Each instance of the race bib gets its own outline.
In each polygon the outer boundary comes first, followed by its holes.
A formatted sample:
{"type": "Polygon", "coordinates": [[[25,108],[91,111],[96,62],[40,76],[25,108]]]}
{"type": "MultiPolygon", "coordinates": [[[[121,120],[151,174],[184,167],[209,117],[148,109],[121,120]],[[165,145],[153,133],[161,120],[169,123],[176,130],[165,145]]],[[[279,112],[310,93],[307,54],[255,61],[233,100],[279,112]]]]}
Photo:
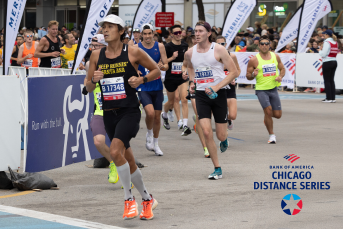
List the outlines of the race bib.
{"type": "Polygon", "coordinates": [[[55,58],[52,58],[51,61],[51,68],[60,68],[61,66],[61,58],[59,57],[55,58]]]}
{"type": "Polygon", "coordinates": [[[99,105],[100,110],[102,110],[102,105],[101,92],[97,92],[99,93],[96,93],[96,97],[99,105]]]}
{"type": "Polygon", "coordinates": [[[273,64],[269,64],[265,65],[262,66],[263,76],[264,77],[275,76],[276,74],[276,66],[273,62],[273,64]]]}
{"type": "Polygon", "coordinates": [[[181,74],[182,72],[182,67],[183,63],[181,62],[172,62],[171,74],[181,74]]]}
{"type": "Polygon", "coordinates": [[[123,77],[114,77],[116,78],[111,78],[101,79],[100,81],[103,94],[104,101],[117,100],[123,99],[127,97],[125,90],[123,77]]]}
{"type": "Polygon", "coordinates": [[[73,61],[68,61],[68,69],[72,69],[74,61],[72,60],[73,61]]]}
{"type": "Polygon", "coordinates": [[[212,71],[211,67],[200,67],[195,70],[196,79],[194,83],[200,84],[205,83],[209,83],[214,82],[213,72],[212,71]]]}
{"type": "Polygon", "coordinates": [[[26,67],[32,67],[33,60],[31,59],[27,59],[23,62],[23,66],[26,67]]]}

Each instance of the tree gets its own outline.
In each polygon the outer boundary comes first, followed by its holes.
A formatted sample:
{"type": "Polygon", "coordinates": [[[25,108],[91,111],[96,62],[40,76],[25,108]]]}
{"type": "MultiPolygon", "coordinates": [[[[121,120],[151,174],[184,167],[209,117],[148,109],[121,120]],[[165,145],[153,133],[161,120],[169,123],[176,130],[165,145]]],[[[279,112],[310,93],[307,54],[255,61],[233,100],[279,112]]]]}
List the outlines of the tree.
{"type": "Polygon", "coordinates": [[[199,21],[201,20],[205,21],[205,16],[203,2],[202,0],[196,0],[196,2],[198,9],[198,15],[199,21]]]}

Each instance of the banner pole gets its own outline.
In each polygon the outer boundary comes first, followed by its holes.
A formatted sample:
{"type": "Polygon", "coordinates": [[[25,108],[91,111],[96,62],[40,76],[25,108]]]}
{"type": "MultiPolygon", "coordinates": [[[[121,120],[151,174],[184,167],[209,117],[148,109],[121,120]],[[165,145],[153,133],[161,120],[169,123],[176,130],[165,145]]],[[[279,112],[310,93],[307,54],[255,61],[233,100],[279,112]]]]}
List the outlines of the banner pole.
{"type": "Polygon", "coordinates": [[[285,26],[286,26],[290,19],[292,15],[292,13],[290,12],[285,20],[282,25],[279,32],[282,32],[285,26]]]}
{"type": "Polygon", "coordinates": [[[341,11],[339,15],[332,26],[332,28],[334,28],[338,22],[343,13],[343,11],[341,11]]]}
{"type": "Polygon", "coordinates": [[[5,70],[7,66],[6,65],[6,47],[5,49],[6,45],[6,36],[7,32],[5,31],[7,31],[6,27],[7,23],[7,12],[8,4],[8,0],[5,0],[4,7],[5,12],[4,15],[4,29],[5,27],[3,37],[4,42],[3,47],[3,75],[5,75],[5,70]]]}

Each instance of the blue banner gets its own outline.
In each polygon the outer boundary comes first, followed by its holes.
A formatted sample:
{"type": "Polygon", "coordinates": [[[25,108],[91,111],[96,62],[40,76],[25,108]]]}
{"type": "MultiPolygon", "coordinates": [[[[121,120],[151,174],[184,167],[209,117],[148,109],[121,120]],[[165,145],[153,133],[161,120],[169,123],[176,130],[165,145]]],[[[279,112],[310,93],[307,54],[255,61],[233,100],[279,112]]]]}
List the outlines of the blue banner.
{"type": "MultiPolygon", "coordinates": [[[[37,77],[28,78],[28,139],[26,169],[27,172],[37,172],[57,168],[74,163],[85,161],[101,157],[94,144],[93,137],[90,127],[90,123],[94,110],[94,97],[92,93],[85,96],[82,94],[84,75],[65,75],[67,76],[37,77]]],[[[111,144],[107,136],[107,145],[111,144]]]]}

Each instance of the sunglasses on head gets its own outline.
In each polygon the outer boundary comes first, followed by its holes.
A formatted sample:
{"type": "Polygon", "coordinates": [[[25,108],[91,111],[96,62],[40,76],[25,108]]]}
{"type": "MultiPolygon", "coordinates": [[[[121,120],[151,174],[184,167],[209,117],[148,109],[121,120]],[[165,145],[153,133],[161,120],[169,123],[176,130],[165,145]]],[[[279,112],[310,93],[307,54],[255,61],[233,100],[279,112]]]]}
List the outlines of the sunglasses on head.
{"type": "Polygon", "coordinates": [[[34,36],[32,35],[26,35],[27,38],[32,37],[34,36]]]}
{"type": "Polygon", "coordinates": [[[133,29],[133,32],[140,32],[140,30],[138,29],[133,29]]]}
{"type": "Polygon", "coordinates": [[[261,46],[266,45],[267,46],[271,43],[269,42],[260,42],[260,43],[261,46]]]}
{"type": "Polygon", "coordinates": [[[179,35],[183,32],[181,31],[176,31],[178,32],[173,32],[174,35],[179,35]]]}

